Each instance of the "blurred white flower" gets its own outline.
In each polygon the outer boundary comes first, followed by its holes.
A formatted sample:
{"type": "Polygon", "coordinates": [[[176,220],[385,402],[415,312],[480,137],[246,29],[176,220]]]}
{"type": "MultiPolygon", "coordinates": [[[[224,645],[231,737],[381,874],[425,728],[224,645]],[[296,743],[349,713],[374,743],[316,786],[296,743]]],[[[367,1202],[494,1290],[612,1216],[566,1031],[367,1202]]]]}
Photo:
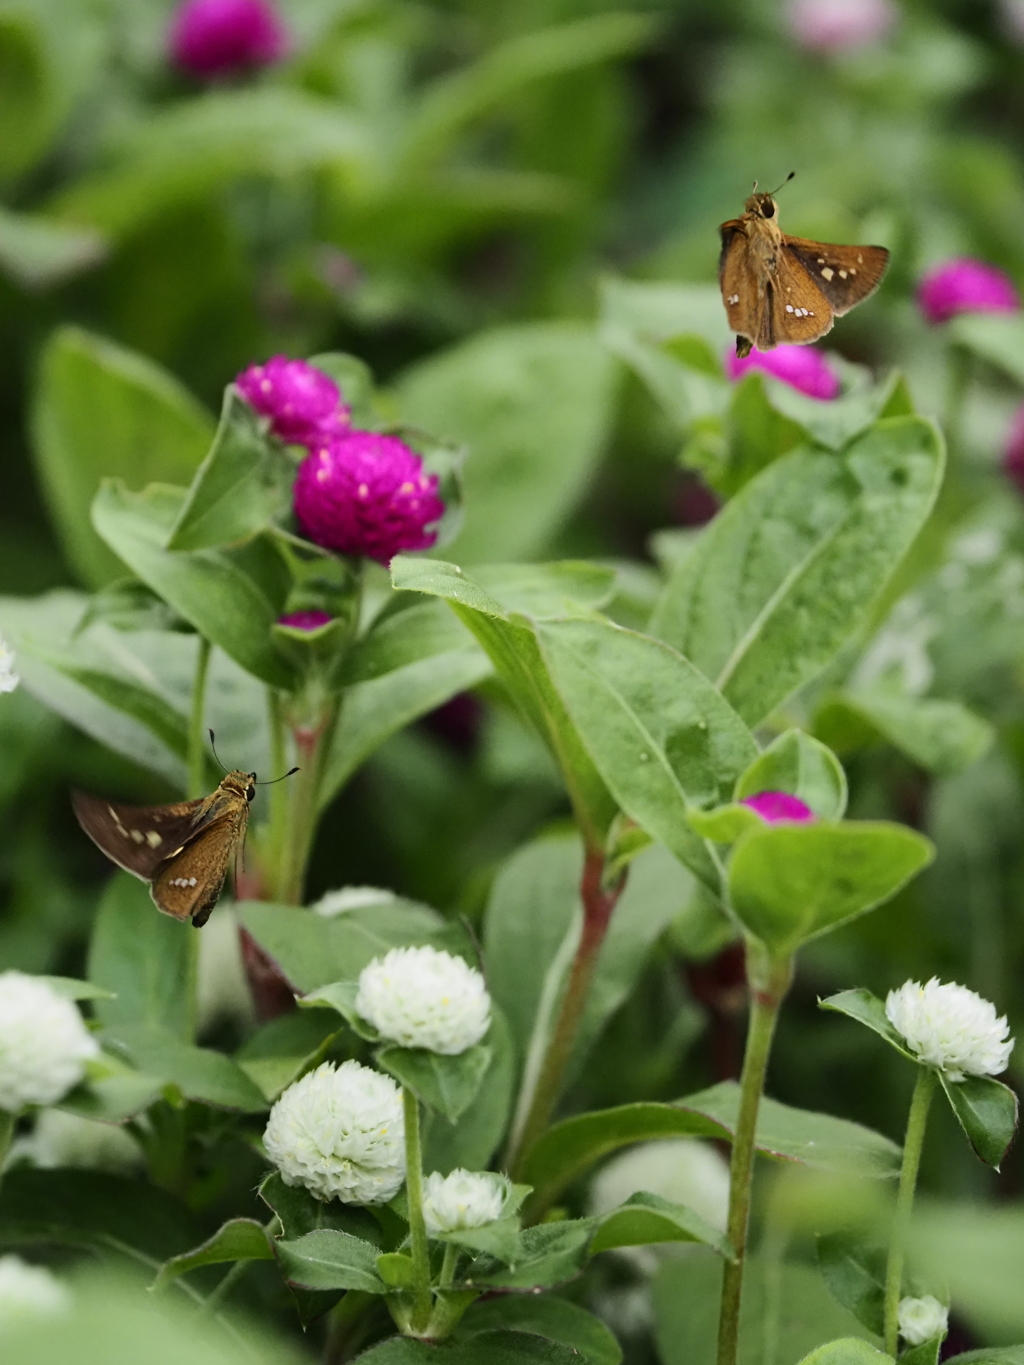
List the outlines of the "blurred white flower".
{"type": "Polygon", "coordinates": [[[481,1040],[490,1025],[490,1002],[483,976],[461,958],[428,946],[393,949],[382,958],[376,959],[361,971],[355,1007],[357,1012],[377,1029],[383,1037],[407,1047],[417,1047],[448,1055],[458,1055],[481,1040]]]}
{"type": "Polygon", "coordinates": [[[888,1019],[918,1059],[943,1071],[950,1081],[961,1081],[967,1076],[998,1075],[1005,1071],[1014,1044],[1005,1015],[997,1018],[994,1006],[966,987],[932,978],[924,986],[910,980],[887,996],[885,1009],[888,1019]]]}
{"type": "Polygon", "coordinates": [[[787,20],[792,37],[802,46],[815,51],[834,52],[869,45],[885,37],[895,22],[898,12],[891,0],[791,0],[787,7],[787,20]]]}
{"type": "Polygon", "coordinates": [[[472,1172],[457,1167],[446,1176],[434,1171],[425,1178],[423,1208],[427,1231],[432,1236],[464,1229],[477,1228],[496,1221],[500,1217],[510,1190],[509,1182],[503,1175],[489,1172],[472,1172]]]}
{"type": "Polygon", "coordinates": [[[905,1297],[900,1300],[898,1308],[898,1332],[909,1345],[915,1346],[945,1335],[948,1329],[948,1309],[930,1294],[921,1298],[905,1297]]]}
{"type": "Polygon", "coordinates": [[[49,1108],[40,1111],[32,1134],[18,1143],[18,1151],[43,1168],[84,1168],[105,1170],[117,1173],[129,1173],[143,1163],[145,1157],[140,1147],[123,1128],[75,1114],[49,1108]]]}
{"type": "Polygon", "coordinates": [[[287,1185],[303,1185],[323,1201],[336,1197],[344,1203],[367,1204],[388,1202],[398,1190],[405,1177],[404,1126],[401,1092],[391,1079],[350,1059],[339,1066],[326,1062],[287,1088],[272,1109],[264,1136],[265,1149],[287,1185]]]}
{"type": "Polygon", "coordinates": [[[1004,32],[1010,41],[1020,44],[1024,44],[1024,0],[1000,0],[999,8],[1002,26],[1004,32]]]}
{"type": "Polygon", "coordinates": [[[385,889],[363,886],[350,886],[326,892],[311,908],[314,913],[326,918],[332,918],[340,914],[356,909],[392,904],[397,898],[393,892],[385,889]]]}
{"type": "Polygon", "coordinates": [[[85,1075],[85,1063],[97,1055],[99,1049],[74,1003],[61,997],[44,981],[14,970],[0,974],[0,1108],[16,1114],[27,1105],[49,1105],[61,1099],[85,1075]]]}
{"type": "Polygon", "coordinates": [[[50,1317],[64,1314],[71,1306],[71,1297],[68,1290],[47,1269],[30,1265],[14,1255],[0,1256],[0,1329],[19,1323],[34,1317],[50,1317]]]}
{"type": "Polygon", "coordinates": [[[0,635],[0,693],[11,692],[18,686],[20,679],[15,667],[15,653],[0,635]]]}
{"type": "Polygon", "coordinates": [[[198,938],[197,989],[198,1030],[201,1034],[221,1019],[233,1020],[248,1030],[255,1024],[255,1011],[243,961],[237,921],[232,905],[223,903],[216,908],[198,938]]]}

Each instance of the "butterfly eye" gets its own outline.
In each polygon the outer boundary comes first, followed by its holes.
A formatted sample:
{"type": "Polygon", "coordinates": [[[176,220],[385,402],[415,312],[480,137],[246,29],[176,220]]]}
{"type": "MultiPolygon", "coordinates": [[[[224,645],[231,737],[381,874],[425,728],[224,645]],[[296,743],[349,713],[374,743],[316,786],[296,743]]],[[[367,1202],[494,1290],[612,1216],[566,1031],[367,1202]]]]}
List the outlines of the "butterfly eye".
{"type": "Polygon", "coordinates": [[[246,793],[246,799],[250,802],[255,798],[255,786],[251,783],[247,786],[246,793]]]}
{"type": "Polygon", "coordinates": [[[761,203],[760,209],[762,217],[771,218],[775,215],[775,205],[772,200],[768,199],[761,203]]]}

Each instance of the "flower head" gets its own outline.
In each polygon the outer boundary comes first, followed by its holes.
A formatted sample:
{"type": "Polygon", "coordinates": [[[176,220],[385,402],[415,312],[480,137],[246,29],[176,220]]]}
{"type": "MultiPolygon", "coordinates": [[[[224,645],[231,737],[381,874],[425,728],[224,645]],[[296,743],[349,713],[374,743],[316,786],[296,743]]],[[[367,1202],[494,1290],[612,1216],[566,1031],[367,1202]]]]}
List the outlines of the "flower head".
{"type": "Polygon", "coordinates": [[[435,1171],[425,1178],[423,1210],[427,1231],[431,1236],[480,1227],[495,1221],[501,1216],[510,1188],[508,1180],[502,1175],[488,1172],[472,1172],[458,1167],[445,1176],[435,1171]]]}
{"type": "Polygon", "coordinates": [[[1016,312],[1020,306],[1017,291],[1011,279],[1001,271],[984,262],[969,258],[957,258],[945,262],[929,271],[922,279],[918,287],[918,303],[927,321],[932,324],[942,323],[959,314],[971,312],[1016,312]]]}
{"type": "Polygon", "coordinates": [[[0,974],[0,1109],[16,1114],[28,1105],[50,1105],[61,1099],[85,1075],[85,1063],[97,1055],[99,1048],[74,1004],[60,996],[44,981],[14,970],[0,974]]]}
{"type": "Polygon", "coordinates": [[[397,1191],[405,1178],[404,1125],[401,1094],[393,1080],[350,1059],[340,1065],[324,1063],[287,1088],[272,1108],[264,1136],[265,1149],[287,1185],[303,1185],[321,1200],[336,1198],[347,1204],[386,1203],[397,1191]]]}
{"type": "Polygon", "coordinates": [[[910,1345],[915,1346],[945,1335],[948,1329],[948,1309],[931,1294],[920,1298],[905,1297],[901,1299],[898,1306],[898,1327],[900,1336],[910,1345]]]}
{"type": "Polygon", "coordinates": [[[374,959],[360,974],[355,1008],[382,1036],[403,1046],[423,1048],[446,1055],[458,1055],[481,1040],[490,1025],[490,1000],[482,975],[461,958],[428,946],[393,949],[382,958],[374,959]]]}
{"type": "Polygon", "coordinates": [[[17,687],[20,680],[15,668],[15,653],[0,635],[0,693],[13,691],[17,687]]]}
{"type": "Polygon", "coordinates": [[[397,898],[394,892],[386,889],[364,886],[349,886],[326,892],[320,899],[310,907],[313,912],[325,918],[331,918],[354,910],[393,904],[397,898]]]}
{"type": "Polygon", "coordinates": [[[16,1255],[0,1256],[0,1329],[36,1317],[50,1317],[62,1315],[70,1309],[71,1299],[68,1290],[46,1268],[29,1265],[16,1255]]]}
{"type": "Polygon", "coordinates": [[[251,68],[271,65],[284,57],[288,44],[286,30],[275,8],[266,0],[186,0],[174,16],[168,40],[171,58],[177,65],[200,79],[211,80],[251,68]]]}
{"type": "Polygon", "coordinates": [[[334,618],[327,611],[315,610],[302,610],[286,614],[278,618],[277,624],[299,630],[312,631],[330,623],[334,618]]]}
{"type": "Polygon", "coordinates": [[[799,798],[789,793],[781,791],[765,791],[743,799],[741,804],[749,807],[768,823],[783,821],[800,822],[809,822],[815,820],[814,812],[799,798]]]}
{"type": "Polygon", "coordinates": [[[241,394],[258,413],[270,419],[272,430],[283,442],[311,446],[347,431],[349,409],[343,405],[338,387],[330,377],[308,362],[277,355],[261,364],[251,366],[236,377],[235,384],[241,394]]]}
{"type": "Polygon", "coordinates": [[[1017,409],[1012,420],[1003,454],[1002,469],[1007,478],[1024,494],[1024,405],[1017,409]]]}
{"type": "Polygon", "coordinates": [[[754,350],[742,359],[731,352],[727,358],[726,367],[729,378],[736,381],[752,369],[759,369],[810,397],[824,401],[833,400],[840,391],[839,379],[829,365],[823,353],[810,346],[780,345],[767,353],[754,350]]]}
{"type": "Polygon", "coordinates": [[[889,1021],[905,1041],[909,1050],[922,1062],[941,1069],[952,1082],[962,1081],[966,1076],[1000,1075],[1005,1070],[1014,1045],[1005,1016],[997,1018],[994,1006],[966,987],[953,983],[941,983],[934,977],[923,986],[911,980],[887,995],[885,1010],[889,1021]]]}
{"type": "Polygon", "coordinates": [[[316,544],[342,554],[362,555],[387,565],[398,552],[427,549],[436,541],[436,530],[428,529],[444,515],[444,504],[438,494],[438,477],[424,471],[421,458],[397,437],[354,430],[313,450],[300,466],[294,488],[294,509],[303,532],[316,544]]]}
{"type": "Polygon", "coordinates": [[[30,1157],[39,1168],[75,1168],[104,1170],[119,1173],[128,1173],[143,1163],[144,1157],[140,1147],[123,1127],[57,1109],[47,1108],[40,1111],[32,1134],[21,1143],[19,1151],[30,1157]]]}
{"type": "Polygon", "coordinates": [[[888,33],[896,20],[896,9],[890,0],[790,0],[787,9],[788,26],[795,41],[807,49],[824,52],[836,52],[864,46],[878,41],[888,33]]]}

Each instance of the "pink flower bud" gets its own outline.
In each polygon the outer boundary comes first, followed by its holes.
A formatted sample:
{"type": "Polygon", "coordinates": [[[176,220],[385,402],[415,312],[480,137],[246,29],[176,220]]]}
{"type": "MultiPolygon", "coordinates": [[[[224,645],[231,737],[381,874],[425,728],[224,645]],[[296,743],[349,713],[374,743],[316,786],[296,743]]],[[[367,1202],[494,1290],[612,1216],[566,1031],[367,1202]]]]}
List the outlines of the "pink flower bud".
{"type": "Polygon", "coordinates": [[[790,0],[787,10],[788,25],[793,38],[801,47],[820,52],[836,52],[865,46],[878,41],[888,33],[896,20],[896,10],[890,0],[790,0]]]}
{"type": "Polygon", "coordinates": [[[1020,406],[1013,417],[1007,439],[1002,462],[1003,471],[1007,478],[1016,485],[1018,491],[1024,494],[1024,406],[1020,406]]]}
{"type": "Polygon", "coordinates": [[[918,288],[918,303],[927,321],[932,324],[942,323],[962,312],[1015,312],[1020,308],[1017,290],[1011,279],[1001,271],[981,261],[969,258],[955,258],[934,268],[923,277],[918,288]]]}
{"type": "Polygon", "coordinates": [[[785,821],[802,823],[813,821],[815,817],[813,811],[801,800],[792,794],[781,791],[765,791],[744,799],[741,803],[749,807],[768,823],[773,823],[785,821]]]}
{"type": "Polygon", "coordinates": [[[746,358],[740,358],[731,352],[726,359],[726,370],[730,379],[737,380],[752,369],[759,369],[810,397],[825,401],[833,400],[840,391],[840,381],[821,352],[811,347],[786,344],[767,352],[753,350],[746,358]]]}
{"type": "Polygon", "coordinates": [[[284,57],[288,44],[286,30],[275,8],[266,0],[186,0],[174,16],[168,39],[170,54],[175,64],[202,80],[211,80],[251,68],[271,65],[284,57]]]}
{"type": "Polygon", "coordinates": [[[279,617],[277,624],[299,630],[312,631],[330,623],[335,618],[325,611],[312,609],[292,612],[279,617]]]}
{"type": "Polygon", "coordinates": [[[400,552],[430,548],[436,540],[436,530],[428,528],[441,519],[446,507],[437,492],[438,476],[424,473],[422,458],[396,437],[358,430],[352,430],[315,448],[300,465],[294,488],[294,510],[303,533],[318,545],[342,554],[367,556],[387,565],[400,552]]]}
{"type": "Polygon", "coordinates": [[[259,365],[253,365],[238,376],[235,382],[240,393],[257,412],[270,419],[272,430],[283,442],[310,446],[342,434],[347,429],[349,409],[342,404],[338,387],[326,374],[303,360],[294,360],[278,355],[259,365]]]}

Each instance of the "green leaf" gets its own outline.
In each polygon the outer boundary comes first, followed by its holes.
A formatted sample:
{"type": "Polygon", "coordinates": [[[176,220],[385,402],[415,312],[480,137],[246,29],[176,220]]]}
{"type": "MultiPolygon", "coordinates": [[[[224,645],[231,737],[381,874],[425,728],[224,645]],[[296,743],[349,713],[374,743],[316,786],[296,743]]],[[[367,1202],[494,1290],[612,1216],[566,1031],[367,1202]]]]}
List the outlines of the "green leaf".
{"type": "Polygon", "coordinates": [[[376,1263],[380,1248],[371,1243],[342,1231],[330,1229],[322,1229],[309,1232],[293,1240],[283,1240],[276,1243],[276,1250],[284,1274],[289,1281],[306,1288],[318,1290],[339,1289],[353,1289],[374,1294],[386,1293],[386,1287],[377,1272],[376,1263]]]}
{"type": "Polygon", "coordinates": [[[340,1030],[337,1021],[318,1011],[298,1011],[284,1015],[265,1024],[249,1039],[235,1055],[235,1061],[268,1100],[274,1100],[292,1083],[323,1060],[340,1030]]]}
{"type": "Polygon", "coordinates": [[[453,349],[419,363],[400,379],[396,396],[402,418],[423,429],[468,445],[472,453],[465,470],[466,520],[450,552],[455,559],[468,563],[539,557],[585,492],[608,433],[615,382],[614,363],[589,328],[574,323],[543,322],[504,327],[481,333],[453,349]]]}
{"type": "Polygon", "coordinates": [[[589,1365],[621,1365],[622,1351],[613,1335],[600,1319],[568,1300],[551,1295],[501,1295],[479,1300],[468,1309],[456,1332],[455,1343],[503,1328],[530,1333],[573,1349],[589,1365]]]}
{"type": "MultiPolygon", "coordinates": [[[[818,1347],[805,1356],[799,1365],[888,1365],[893,1358],[864,1341],[856,1338],[841,1338],[818,1347]]],[[[907,1353],[901,1359],[907,1361],[907,1353]]]]}
{"type": "Polygon", "coordinates": [[[616,570],[586,561],[557,561],[545,564],[484,564],[473,568],[473,578],[501,607],[506,614],[522,614],[536,621],[571,615],[586,615],[608,604],[616,590],[616,570]]]}
{"type": "Polygon", "coordinates": [[[886,418],[851,443],[842,456],[804,451],[781,458],[750,482],[703,532],[694,549],[674,570],[652,619],[651,630],[713,679],[749,726],[759,723],[794,691],[819,673],[864,621],[930,513],[941,482],[944,461],[941,438],[933,426],[919,418],[886,418]]]}
{"type": "Polygon", "coordinates": [[[491,1048],[483,1044],[478,1044],[455,1056],[446,1056],[423,1049],[388,1045],[376,1053],[376,1062],[392,1075],[405,1087],[413,1091],[423,1103],[443,1114],[453,1123],[459,1119],[476,1097],[492,1057],[491,1048]]]}
{"type": "Polygon", "coordinates": [[[459,1339],[439,1345],[433,1345],[405,1337],[392,1337],[372,1347],[358,1357],[360,1365],[578,1365],[582,1352],[572,1345],[553,1340],[548,1340],[529,1329],[524,1331],[506,1330],[483,1331],[466,1340],[459,1339]]]}
{"type": "Polygon", "coordinates": [[[883,1038],[904,1057],[918,1065],[918,1059],[908,1048],[904,1039],[890,1022],[886,1014],[884,1002],[866,988],[854,988],[818,1001],[820,1008],[845,1014],[863,1024],[883,1038]]]}
{"type": "Polygon", "coordinates": [[[155,1077],[143,1075],[106,1053],[101,1061],[104,1068],[111,1068],[116,1063],[121,1069],[98,1076],[91,1074],[87,1082],[77,1086],[54,1107],[87,1118],[110,1123],[120,1123],[141,1113],[160,1097],[162,1089],[161,1081],[155,1077]]]}
{"type": "Polygon", "coordinates": [[[92,982],[61,976],[37,975],[35,979],[48,985],[55,993],[63,998],[71,1000],[106,999],[114,999],[114,993],[92,982]]]}
{"type": "Polygon", "coordinates": [[[764,823],[761,817],[751,808],[740,803],[729,803],[706,812],[693,807],[686,817],[693,830],[702,838],[721,844],[733,844],[748,830],[759,828],[764,823]]]}
{"type": "Polygon", "coordinates": [[[883,1335],[886,1248],[867,1244],[860,1238],[843,1231],[819,1236],[817,1240],[817,1264],[824,1280],[835,1299],[849,1309],[867,1329],[879,1336],[883,1335]]]}
{"type": "Polygon", "coordinates": [[[728,799],[737,778],[757,754],[756,745],[745,725],[701,674],[675,651],[651,638],[599,621],[567,620],[537,626],[542,652],[555,684],[601,776],[623,809],[707,883],[717,888],[718,877],[707,851],[685,822],[689,807],[728,799]]]}
{"type": "Polygon", "coordinates": [[[377,1245],[381,1238],[380,1227],[370,1212],[362,1207],[343,1204],[338,1200],[322,1201],[313,1196],[304,1186],[286,1186],[278,1171],[274,1171],[264,1179],[259,1189],[259,1196],[279,1218],[285,1240],[296,1240],[311,1232],[325,1229],[344,1232],[357,1239],[377,1245]]]}
{"type": "Polygon", "coordinates": [[[376,1264],[377,1273],[387,1286],[400,1289],[411,1288],[415,1286],[415,1264],[411,1256],[401,1253],[385,1253],[377,1257],[376,1264]]]}
{"type": "Polygon", "coordinates": [[[97,534],[90,519],[90,509],[103,477],[119,476],[135,491],[154,481],[188,483],[208,448],[215,428],[207,412],[171,375],[146,358],[72,326],[56,330],[42,355],[31,411],[33,450],[42,488],[69,561],[85,582],[98,587],[124,574],[123,564],[97,534]]]}
{"type": "Polygon", "coordinates": [[[472,636],[442,601],[395,598],[406,604],[400,609],[389,611],[376,618],[363,637],[352,646],[345,661],[343,679],[348,686],[377,680],[396,670],[435,656],[461,651],[480,654],[472,636]]]}
{"type": "Polygon", "coordinates": [[[939,1078],[948,1100],[972,1146],[981,1160],[997,1170],[1017,1130],[1019,1105],[1016,1093],[1006,1085],[989,1076],[967,1076],[963,1081],[953,1082],[940,1070],[939,1078]]]}
{"type": "Polygon", "coordinates": [[[889,899],[933,858],[931,841],[904,826],[883,822],[858,822],[846,824],[780,824],[750,831],[736,845],[729,868],[729,886],[733,909],[748,931],[764,941],[774,954],[790,954],[803,942],[832,930],[889,899]]]}
{"type": "Polygon", "coordinates": [[[601,1216],[597,1230],[589,1246],[590,1256],[613,1248],[672,1242],[695,1242],[710,1246],[729,1259],[735,1259],[725,1237],[691,1209],[671,1202],[655,1194],[638,1191],[622,1205],[601,1216]]]}
{"type": "Polygon", "coordinates": [[[44,150],[56,131],[60,110],[58,74],[52,67],[43,32],[28,8],[26,13],[8,12],[0,16],[0,173],[0,179],[7,181],[31,167],[44,150]]]}
{"type": "Polygon", "coordinates": [[[977,1339],[1007,1342],[1024,1341],[1024,1299],[1019,1291],[1024,1278],[1024,1213],[1018,1201],[1004,1204],[984,1204],[974,1200],[932,1200],[917,1197],[908,1253],[917,1275],[948,1290],[949,1301],[977,1339]]]}
{"type": "Polygon", "coordinates": [[[37,290],[61,283],[68,278],[99,263],[107,253],[108,245],[102,234],[90,228],[81,228],[40,215],[16,212],[3,207],[0,211],[0,268],[21,288],[37,290]]]}
{"type": "Polygon", "coordinates": [[[103,484],[92,506],[93,523],[100,534],[132,570],[200,632],[251,673],[274,686],[288,688],[292,680],[287,665],[271,644],[271,629],[283,609],[288,588],[284,563],[268,540],[263,537],[238,550],[207,550],[171,553],[163,547],[181,511],[185,495],[180,489],[152,484],[143,494],[131,494],[118,480],[103,484]]]}
{"type": "Polygon", "coordinates": [[[103,1041],[112,1042],[125,1052],[142,1072],[174,1088],[186,1097],[219,1108],[246,1113],[263,1113],[270,1107],[266,1098],[245,1073],[228,1057],[211,1049],[189,1046],[165,1031],[159,1024],[151,1023],[137,1026],[115,1025],[105,1032],[103,1041]]]}
{"type": "MultiPolygon", "coordinates": [[[[531,1208],[544,1208],[569,1183],[603,1157],[629,1144],[661,1138],[695,1136],[729,1140],[734,1130],[739,1108],[739,1087],[733,1082],[724,1082],[671,1104],[647,1102],[619,1106],[566,1119],[550,1127],[524,1155],[522,1177],[535,1188],[531,1208]]],[[[891,1178],[899,1173],[900,1149],[891,1141],[857,1124],[831,1116],[797,1109],[764,1097],[759,1113],[755,1144],[761,1153],[842,1175],[891,1178]]]]}
{"type": "Polygon", "coordinates": [[[900,1365],[938,1365],[943,1339],[941,1335],[903,1351],[899,1357],[900,1365]]]}
{"type": "Polygon", "coordinates": [[[840,820],[845,812],[847,800],[847,783],[843,767],[832,752],[818,740],[797,729],[783,731],[741,775],[736,785],[734,798],[738,801],[765,791],[782,791],[798,797],[820,818],[826,820],[840,820]]]}
{"type": "Polygon", "coordinates": [[[734,386],[723,424],[722,448],[718,459],[710,461],[684,450],[686,464],[696,465],[713,488],[729,499],[762,470],[787,452],[808,442],[808,435],[803,427],[780,412],[772,400],[776,386],[770,385],[767,376],[755,370],[749,372],[734,386]]]}
{"type": "Polygon", "coordinates": [[[437,1236],[436,1240],[462,1247],[474,1253],[486,1255],[507,1265],[518,1263],[521,1252],[521,1236],[519,1219],[515,1216],[507,1216],[476,1228],[460,1229],[437,1236]]]}
{"type": "Polygon", "coordinates": [[[267,1234],[261,1225],[253,1219],[237,1218],[224,1223],[215,1234],[193,1250],[171,1258],[163,1264],[151,1288],[155,1290],[163,1289],[176,1278],[202,1266],[231,1262],[274,1259],[274,1252],[267,1234]]]}
{"type": "Polygon", "coordinates": [[[274,447],[263,437],[258,416],[232,385],[226,390],[220,422],[211,448],[197,473],[165,546],[168,551],[190,551],[213,548],[245,540],[267,527],[274,517],[290,510],[290,492],[296,466],[282,450],[274,447]]]}
{"type": "Polygon", "coordinates": [[[515,1069],[513,1049],[507,1022],[500,1008],[492,1003],[491,1025],[487,1040],[491,1053],[491,1059],[473,1103],[457,1122],[451,1122],[440,1112],[427,1113],[424,1125],[424,1170],[435,1170],[446,1174],[457,1167],[474,1170],[487,1168],[505,1133],[512,1104],[515,1069]]]}
{"type": "Polygon", "coordinates": [[[476,1287],[532,1288],[548,1287],[568,1281],[580,1273],[586,1260],[588,1247],[593,1229],[589,1219],[538,1224],[525,1229],[521,1234],[520,1247],[514,1266],[489,1269],[487,1263],[471,1266],[461,1282],[467,1286],[476,1287]]]}
{"type": "Polygon", "coordinates": [[[182,1040],[191,1039],[196,1024],[190,1010],[192,960],[189,939],[192,929],[155,910],[147,885],[119,870],[109,881],[99,906],[89,949],[88,970],[90,982],[109,996],[97,999],[94,1010],[104,1028],[157,1024],[182,1040]]]}
{"type": "Polygon", "coordinates": [[[1024,320],[1018,314],[970,313],[952,319],[945,328],[948,338],[1001,370],[1018,383],[1024,383],[1024,320]]]}
{"type": "Polygon", "coordinates": [[[1024,1365],[1024,1345],[1006,1347],[989,1347],[958,1354],[947,1358],[948,1365],[1024,1365]]]}
{"type": "Polygon", "coordinates": [[[842,753],[852,752],[880,736],[921,767],[940,776],[955,775],[984,755],[993,743],[994,732],[990,724],[956,701],[894,695],[882,689],[859,689],[833,694],[825,699],[814,718],[815,732],[842,753]]]}
{"type": "Polygon", "coordinates": [[[295,991],[305,994],[339,981],[354,981],[369,962],[398,946],[415,946],[437,942],[445,927],[440,915],[426,907],[400,899],[392,903],[353,910],[329,919],[308,910],[261,901],[243,902],[237,908],[242,925],[273,960],[295,991]]]}

